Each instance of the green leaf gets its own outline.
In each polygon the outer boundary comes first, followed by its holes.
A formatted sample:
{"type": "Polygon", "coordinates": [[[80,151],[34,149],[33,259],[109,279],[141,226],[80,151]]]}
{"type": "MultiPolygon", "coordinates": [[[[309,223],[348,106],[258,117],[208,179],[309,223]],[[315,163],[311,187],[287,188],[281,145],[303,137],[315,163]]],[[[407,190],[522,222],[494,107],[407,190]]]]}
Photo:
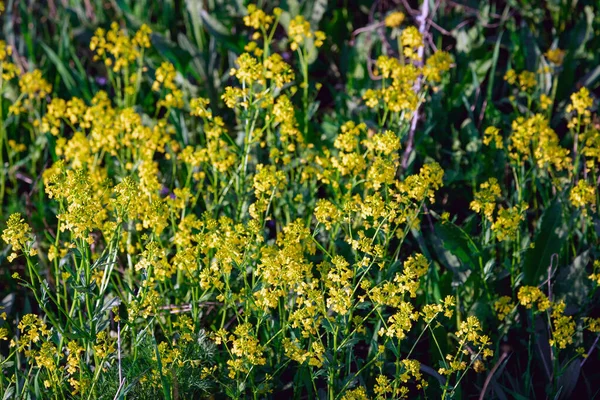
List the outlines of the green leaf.
{"type": "Polygon", "coordinates": [[[4,394],[3,399],[4,400],[12,399],[15,389],[12,385],[11,387],[7,388],[4,394]]]}
{"type": "Polygon", "coordinates": [[[591,257],[590,250],[588,249],[576,257],[570,265],[566,265],[560,269],[553,280],[556,295],[560,298],[564,297],[566,303],[574,306],[583,307],[588,300],[588,296],[592,288],[592,282],[588,277],[588,272],[585,267],[589,264],[591,257]]]}
{"type": "Polygon", "coordinates": [[[563,372],[558,379],[557,385],[558,383],[559,391],[555,398],[560,399],[566,399],[571,398],[571,393],[572,395],[580,376],[581,366],[579,360],[575,358],[568,366],[564,367],[563,372]]]}
{"type": "Polygon", "coordinates": [[[328,0],[315,0],[310,18],[311,26],[313,30],[318,30],[318,25],[321,20],[327,9],[328,4],[328,0]]]}
{"type": "Polygon", "coordinates": [[[494,87],[494,83],[496,75],[496,71],[498,63],[500,46],[502,38],[504,31],[501,31],[495,44],[493,53],[492,58],[492,65],[491,70],[489,76],[489,82],[487,90],[487,99],[490,103],[492,99],[492,91],[494,87]]]}
{"type": "Polygon", "coordinates": [[[39,42],[51,61],[55,66],[69,92],[80,92],[76,84],[74,79],[71,75],[68,69],[58,55],[49,47],[45,43],[39,42]]]}
{"type": "Polygon", "coordinates": [[[171,400],[171,394],[170,383],[168,379],[163,370],[158,345],[155,338],[153,336],[152,340],[153,340],[154,349],[158,367],[158,370],[160,374],[162,385],[162,389],[165,400],[171,400]]]}
{"type": "Polygon", "coordinates": [[[437,235],[441,240],[444,248],[447,250],[458,259],[462,267],[470,269],[474,269],[479,265],[476,257],[480,252],[479,250],[464,231],[450,222],[438,223],[435,226],[435,231],[437,235]]]}
{"type": "Polygon", "coordinates": [[[165,58],[175,66],[178,71],[184,71],[187,67],[192,57],[188,52],[169,40],[164,36],[159,34],[153,33],[151,37],[152,44],[157,51],[165,58]]]}
{"type": "Polygon", "coordinates": [[[204,24],[209,33],[216,37],[227,37],[231,35],[230,31],[220,21],[216,19],[203,9],[200,12],[201,17],[204,24]]]}
{"type": "Polygon", "coordinates": [[[534,247],[528,250],[524,259],[523,269],[524,277],[523,283],[526,285],[537,285],[544,274],[546,274],[551,261],[552,256],[559,253],[566,238],[565,231],[562,224],[562,204],[557,199],[552,205],[545,210],[541,218],[540,228],[534,242],[534,247]]]}

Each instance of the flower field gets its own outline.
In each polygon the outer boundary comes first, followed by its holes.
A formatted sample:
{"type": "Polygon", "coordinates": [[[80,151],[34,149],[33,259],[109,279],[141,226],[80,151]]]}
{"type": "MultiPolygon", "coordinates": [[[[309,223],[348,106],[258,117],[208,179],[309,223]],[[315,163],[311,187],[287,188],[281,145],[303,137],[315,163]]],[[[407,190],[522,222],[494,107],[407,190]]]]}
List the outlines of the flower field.
{"type": "Polygon", "coordinates": [[[0,399],[404,399],[590,399],[600,395],[600,191],[600,118],[596,115],[600,82],[600,8],[594,0],[458,0],[259,0],[256,4],[238,0],[3,0],[0,9],[0,399]]]}

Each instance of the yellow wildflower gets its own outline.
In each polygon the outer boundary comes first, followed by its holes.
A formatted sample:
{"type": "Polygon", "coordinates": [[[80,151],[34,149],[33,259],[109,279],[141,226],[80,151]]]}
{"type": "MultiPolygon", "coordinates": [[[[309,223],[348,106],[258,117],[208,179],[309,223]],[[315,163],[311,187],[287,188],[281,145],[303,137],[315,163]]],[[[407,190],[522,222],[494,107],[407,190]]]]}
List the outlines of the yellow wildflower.
{"type": "Polygon", "coordinates": [[[538,287],[530,286],[523,286],[519,289],[517,297],[521,305],[522,305],[529,309],[536,305],[538,311],[544,312],[550,307],[550,303],[547,297],[538,287]]]}
{"type": "Polygon", "coordinates": [[[512,302],[512,299],[508,296],[503,296],[497,300],[494,304],[494,309],[496,312],[499,320],[504,320],[509,314],[515,306],[512,302]]]}
{"type": "Polygon", "coordinates": [[[411,26],[403,30],[401,34],[400,39],[403,49],[403,53],[406,58],[415,60],[419,59],[419,56],[417,50],[423,43],[423,38],[417,27],[411,26]]]}
{"type": "Polygon", "coordinates": [[[401,11],[397,11],[389,14],[385,17],[384,23],[386,27],[394,28],[399,27],[402,23],[404,21],[405,17],[404,13],[400,12],[401,11]]]}
{"type": "Polygon", "coordinates": [[[14,213],[9,218],[7,222],[7,227],[2,234],[2,239],[8,244],[12,246],[12,252],[8,257],[8,261],[11,262],[18,256],[17,251],[26,251],[27,255],[32,256],[36,254],[35,250],[30,247],[34,238],[31,232],[31,228],[25,221],[19,213],[14,213]]]}
{"type": "Polygon", "coordinates": [[[487,128],[486,128],[484,132],[484,137],[483,141],[485,145],[490,145],[490,143],[494,142],[496,148],[498,149],[502,149],[503,147],[503,139],[499,129],[495,127],[491,126],[487,128]]]}
{"type": "Polygon", "coordinates": [[[565,53],[565,51],[558,48],[554,48],[556,49],[549,49],[545,54],[546,58],[552,63],[558,66],[562,65],[564,59],[565,53]]]}
{"type": "Polygon", "coordinates": [[[570,192],[569,199],[571,203],[574,207],[583,209],[582,213],[587,216],[587,208],[588,206],[595,211],[596,205],[596,188],[588,183],[582,179],[572,188],[570,192]]]}
{"type": "Polygon", "coordinates": [[[302,15],[298,15],[290,21],[288,29],[288,35],[291,40],[290,47],[293,51],[297,50],[299,46],[303,45],[306,39],[313,37],[310,22],[306,20],[302,15]]]}
{"type": "Polygon", "coordinates": [[[252,28],[256,30],[263,28],[267,31],[274,20],[273,16],[267,14],[262,10],[258,8],[255,4],[249,4],[247,8],[248,15],[244,16],[243,20],[245,25],[252,28]]]}
{"type": "Polygon", "coordinates": [[[450,54],[444,51],[436,51],[433,55],[426,60],[425,65],[423,69],[423,74],[426,79],[431,82],[436,83],[440,82],[442,78],[442,73],[449,71],[452,66],[454,60],[450,54]]]}
{"type": "Polygon", "coordinates": [[[493,221],[493,212],[495,208],[495,201],[501,197],[501,189],[496,178],[491,178],[480,185],[480,190],[475,193],[475,199],[470,204],[470,208],[477,213],[482,213],[489,221],[493,221]]]}
{"type": "Polygon", "coordinates": [[[565,306],[565,302],[561,301],[559,303],[555,303],[552,307],[551,320],[552,318],[552,337],[549,341],[550,345],[558,347],[560,349],[565,349],[568,344],[572,344],[576,326],[572,316],[568,316],[564,314],[565,306]]]}

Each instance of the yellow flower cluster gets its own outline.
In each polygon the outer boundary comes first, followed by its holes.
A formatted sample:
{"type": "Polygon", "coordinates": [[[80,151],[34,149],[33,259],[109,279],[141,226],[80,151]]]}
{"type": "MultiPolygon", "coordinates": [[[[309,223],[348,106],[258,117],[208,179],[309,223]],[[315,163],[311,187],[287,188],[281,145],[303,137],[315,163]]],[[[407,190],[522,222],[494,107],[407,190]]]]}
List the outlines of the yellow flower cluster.
{"type": "Polygon", "coordinates": [[[406,120],[412,118],[412,114],[417,108],[419,101],[418,95],[413,89],[415,83],[420,74],[420,70],[412,64],[402,64],[398,59],[385,56],[380,56],[377,61],[376,65],[382,77],[386,79],[391,79],[390,84],[385,86],[380,89],[369,89],[364,93],[363,98],[368,107],[374,109],[384,108],[396,113],[401,113],[406,120]]]}
{"type": "Polygon", "coordinates": [[[385,17],[384,22],[385,26],[391,28],[395,28],[399,27],[402,23],[404,21],[405,17],[404,13],[403,13],[399,11],[396,11],[389,14],[385,17]]]}
{"type": "Polygon", "coordinates": [[[57,216],[61,222],[60,227],[61,232],[68,230],[72,232],[75,238],[88,240],[92,243],[93,239],[90,235],[91,231],[102,227],[103,223],[107,219],[107,214],[98,195],[103,190],[101,183],[95,187],[92,183],[92,179],[88,173],[83,169],[71,170],[64,170],[64,164],[55,164],[55,168],[47,170],[46,192],[49,197],[64,203],[65,211],[57,216]]]}
{"type": "MultiPolygon", "coordinates": [[[[248,15],[244,16],[243,20],[245,25],[252,28],[256,30],[261,29],[268,30],[273,22],[274,21],[274,17],[265,13],[264,11],[260,9],[254,4],[249,4],[247,8],[248,15]]],[[[279,9],[274,9],[274,15],[279,15],[282,11],[279,9]]]]}
{"type": "Polygon", "coordinates": [[[540,97],[540,108],[543,110],[547,110],[552,106],[553,102],[551,98],[545,94],[541,94],[540,97]]]}
{"type": "Polygon", "coordinates": [[[340,218],[342,213],[331,201],[324,199],[319,199],[316,204],[314,214],[317,221],[321,224],[323,224],[326,230],[331,230],[333,225],[340,223],[340,218]]]}
{"type": "Polygon", "coordinates": [[[452,296],[446,296],[440,303],[436,304],[428,304],[424,306],[421,315],[424,319],[426,323],[430,323],[441,313],[443,313],[445,317],[450,318],[452,317],[455,304],[455,298],[452,296]]]}
{"type": "Polygon", "coordinates": [[[302,149],[304,140],[298,128],[298,124],[294,112],[294,106],[290,98],[286,94],[278,96],[273,108],[273,121],[279,129],[279,140],[284,152],[274,149],[271,152],[271,156],[277,161],[281,160],[285,166],[292,161],[292,157],[295,152],[302,149]]]}
{"type": "Polygon", "coordinates": [[[0,39],[0,87],[2,87],[5,81],[7,81],[17,76],[19,72],[17,66],[9,60],[9,59],[12,54],[12,48],[6,44],[6,42],[0,39]]]}
{"type": "Polygon", "coordinates": [[[511,69],[506,72],[504,79],[506,81],[511,85],[518,85],[519,89],[524,92],[529,91],[537,86],[537,82],[535,73],[530,71],[523,71],[517,75],[516,71],[511,69]]]}
{"type": "Polygon", "coordinates": [[[114,340],[111,339],[106,331],[102,331],[97,334],[96,339],[96,343],[93,347],[95,355],[101,359],[104,359],[114,354],[116,349],[115,350],[115,345],[114,340]]]}
{"type": "Polygon", "coordinates": [[[156,78],[152,86],[152,90],[158,91],[164,88],[167,92],[164,99],[159,100],[156,105],[159,107],[165,107],[166,109],[175,108],[182,108],[184,104],[183,101],[183,92],[179,89],[175,83],[176,74],[175,67],[169,62],[163,62],[156,71],[156,78]]]}
{"type": "MultiPolygon", "coordinates": [[[[0,327],[0,340],[8,340],[8,336],[9,332],[7,328],[3,326],[4,327],[0,327]]],[[[1,314],[0,312],[0,320],[5,321],[7,317],[7,316],[6,312],[2,312],[1,314]]],[[[0,305],[0,310],[2,310],[5,308],[1,306],[0,305]]]]}
{"type": "Polygon", "coordinates": [[[18,349],[21,351],[27,347],[29,347],[41,341],[44,336],[48,336],[51,332],[44,321],[40,319],[40,317],[34,314],[25,314],[17,326],[22,335],[19,339],[18,349]]]}
{"type": "Polygon", "coordinates": [[[493,221],[493,213],[496,207],[496,202],[501,196],[501,189],[496,178],[491,178],[480,185],[480,190],[475,193],[475,199],[470,204],[470,208],[477,213],[482,213],[489,221],[493,221]]]}
{"type": "Polygon", "coordinates": [[[413,60],[419,60],[418,48],[423,45],[423,38],[421,34],[418,29],[414,26],[410,26],[403,30],[400,37],[400,41],[402,45],[403,49],[403,55],[407,58],[413,60]]]}
{"type": "MultiPolygon", "coordinates": [[[[19,86],[21,95],[9,108],[9,112],[18,115],[25,112],[34,110],[39,102],[46,99],[46,97],[52,92],[52,86],[44,79],[40,70],[36,69],[32,71],[22,74],[19,79],[19,86]]],[[[7,68],[7,75],[12,75],[11,68],[7,68]]]]}
{"type": "MultiPolygon", "coordinates": [[[[443,74],[453,66],[453,59],[451,55],[442,51],[438,51],[428,58],[424,66],[418,67],[412,63],[402,61],[393,57],[381,56],[376,61],[377,73],[384,79],[384,83],[380,89],[367,89],[363,95],[363,99],[368,107],[375,110],[381,109],[395,113],[400,113],[400,119],[409,120],[419,105],[421,93],[415,91],[417,81],[422,75],[428,83],[433,85],[440,82],[443,74]]],[[[422,36],[416,28],[410,27],[403,30],[401,36],[401,42],[403,46],[404,57],[410,60],[418,59],[417,49],[422,45],[422,36]]]]}
{"type": "Polygon", "coordinates": [[[572,344],[576,326],[572,316],[565,315],[564,312],[566,306],[564,302],[561,301],[552,305],[551,320],[552,318],[552,337],[549,341],[550,345],[558,347],[560,349],[565,349],[568,344],[572,344]]]}
{"type": "Polygon", "coordinates": [[[596,188],[588,183],[584,180],[580,180],[571,190],[569,195],[569,199],[571,203],[574,207],[583,209],[583,214],[587,216],[587,207],[590,207],[594,212],[596,208],[596,188]]]}
{"type": "Polygon", "coordinates": [[[264,350],[258,339],[253,335],[253,326],[247,323],[239,325],[234,329],[234,333],[227,338],[231,345],[230,351],[233,357],[227,363],[230,368],[229,377],[233,379],[240,374],[246,374],[252,366],[264,365],[266,361],[263,354],[264,350]]]}
{"type": "Polygon", "coordinates": [[[501,207],[498,212],[497,218],[493,223],[491,227],[492,230],[495,234],[497,239],[500,241],[514,240],[519,229],[520,222],[525,219],[524,214],[528,207],[526,203],[521,203],[515,206],[505,209],[501,207]]]}
{"type": "Polygon", "coordinates": [[[503,296],[496,300],[494,304],[494,309],[496,312],[499,320],[504,320],[514,309],[516,305],[512,302],[512,298],[508,296],[503,296]]]}
{"type": "Polygon", "coordinates": [[[552,63],[558,66],[562,65],[564,59],[565,53],[565,51],[560,49],[561,48],[556,48],[552,49],[549,49],[545,54],[546,58],[552,63]]]}
{"type": "Polygon", "coordinates": [[[439,83],[442,79],[442,75],[451,69],[454,61],[452,56],[448,52],[442,51],[437,51],[430,57],[426,60],[425,65],[423,69],[423,75],[428,82],[435,83],[439,83]]]}
{"type": "MultiPolygon", "coordinates": [[[[394,379],[404,384],[408,383],[412,378],[416,383],[416,387],[420,390],[428,386],[427,382],[420,371],[421,364],[416,360],[404,359],[400,362],[403,372],[394,379]]],[[[404,385],[392,385],[392,382],[384,375],[379,375],[376,379],[376,384],[374,388],[374,392],[377,396],[376,399],[385,399],[388,394],[393,394],[394,398],[399,398],[403,399],[408,398],[409,388],[404,385]]]]}
{"type": "Polygon", "coordinates": [[[580,128],[581,124],[588,125],[591,123],[591,113],[590,109],[593,105],[593,100],[588,89],[583,86],[580,90],[572,94],[570,98],[571,102],[566,108],[566,113],[573,113],[573,116],[568,123],[568,127],[571,129],[580,128]]]}
{"type": "Polygon", "coordinates": [[[412,199],[416,201],[422,201],[426,199],[433,203],[436,190],[443,186],[443,177],[444,171],[438,163],[433,162],[422,166],[418,174],[410,175],[401,183],[397,184],[401,192],[405,193],[412,199]]]}
{"type": "Polygon", "coordinates": [[[7,222],[7,226],[2,233],[2,239],[12,247],[12,252],[8,257],[8,261],[11,262],[18,256],[17,252],[22,251],[28,256],[35,256],[38,252],[31,246],[34,238],[31,232],[31,228],[25,221],[19,213],[11,214],[7,222]]]}
{"type": "Polygon", "coordinates": [[[212,112],[202,108],[202,109],[192,109],[192,115],[201,115],[204,120],[204,128],[206,143],[202,148],[198,147],[188,146],[183,149],[179,156],[182,161],[187,164],[189,169],[197,179],[201,178],[203,174],[200,170],[201,166],[207,165],[221,173],[224,173],[234,166],[238,161],[238,156],[232,149],[230,143],[226,140],[228,134],[223,121],[220,117],[213,116],[212,112]]]}
{"type": "Polygon", "coordinates": [[[306,40],[314,38],[314,43],[317,48],[321,47],[326,37],[324,32],[318,30],[313,32],[309,21],[307,21],[302,15],[298,15],[290,21],[288,28],[288,35],[291,40],[290,47],[293,51],[298,50],[300,46],[304,45],[306,40]]]}
{"type": "Polygon", "coordinates": [[[366,390],[364,387],[358,387],[358,388],[351,390],[345,392],[341,399],[344,400],[369,400],[366,390]]]}
{"type": "Polygon", "coordinates": [[[600,286],[600,260],[595,260],[593,264],[594,268],[593,271],[593,273],[588,276],[589,279],[593,281],[598,285],[600,286]]]}
{"type": "Polygon", "coordinates": [[[498,128],[491,126],[487,128],[486,128],[484,132],[484,137],[483,141],[485,145],[490,145],[490,143],[494,142],[496,148],[498,149],[502,149],[503,147],[503,138],[498,128]]]}
{"type": "Polygon", "coordinates": [[[447,362],[445,367],[440,368],[438,372],[442,375],[450,376],[455,373],[459,373],[466,370],[469,365],[477,363],[481,363],[481,359],[484,360],[493,356],[493,352],[490,348],[491,342],[488,336],[482,334],[482,329],[480,321],[474,316],[468,316],[466,320],[461,322],[457,331],[456,336],[458,340],[458,348],[455,355],[449,354],[446,357],[447,362]],[[470,356],[470,363],[464,360],[465,356],[470,356]]]}
{"type": "Polygon", "coordinates": [[[550,126],[548,120],[540,114],[536,114],[529,118],[519,117],[512,122],[512,132],[509,139],[510,143],[508,147],[510,157],[518,163],[522,163],[527,160],[531,160],[542,170],[551,166],[558,171],[569,168],[571,161],[568,150],[560,146],[558,136],[550,126]]]}
{"type": "Polygon", "coordinates": [[[600,132],[596,129],[588,129],[585,133],[583,137],[583,147],[581,153],[586,159],[586,167],[591,171],[599,171],[600,163],[600,132]]]}
{"type": "Polygon", "coordinates": [[[586,87],[582,87],[579,91],[576,92],[571,95],[571,104],[567,105],[566,112],[576,112],[578,115],[590,117],[591,113],[589,109],[593,106],[593,100],[588,89],[586,87]]]}
{"type": "Polygon", "coordinates": [[[551,305],[549,300],[545,294],[537,287],[531,286],[522,286],[519,290],[517,296],[520,304],[524,306],[528,309],[531,309],[535,304],[537,311],[541,312],[545,311],[550,308],[551,305]]]}
{"type": "Polygon", "coordinates": [[[142,25],[132,39],[122,30],[117,22],[113,22],[109,31],[99,27],[95,32],[90,43],[90,49],[96,53],[96,59],[102,59],[107,67],[112,68],[112,72],[119,72],[125,70],[142,56],[144,49],[150,48],[150,38],[151,30],[146,24],[142,25]]]}
{"type": "Polygon", "coordinates": [[[600,333],[600,318],[593,318],[585,317],[584,319],[583,317],[583,322],[587,324],[587,329],[591,332],[596,333],[600,333]]]}

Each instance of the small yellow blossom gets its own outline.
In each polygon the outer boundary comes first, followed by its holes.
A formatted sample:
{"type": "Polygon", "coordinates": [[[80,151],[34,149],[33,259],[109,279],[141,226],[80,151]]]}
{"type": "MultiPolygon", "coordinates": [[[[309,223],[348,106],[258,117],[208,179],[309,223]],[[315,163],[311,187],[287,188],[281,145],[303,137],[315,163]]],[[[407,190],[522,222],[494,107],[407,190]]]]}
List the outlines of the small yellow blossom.
{"type": "Polygon", "coordinates": [[[395,28],[399,27],[402,23],[404,21],[405,17],[404,13],[400,12],[401,11],[397,11],[391,13],[386,16],[384,22],[385,26],[391,28],[395,28]]]}
{"type": "Polygon", "coordinates": [[[512,299],[508,296],[503,296],[497,300],[494,304],[494,309],[496,312],[499,320],[504,320],[510,313],[514,309],[515,305],[512,303],[512,299]]]}
{"type": "Polygon", "coordinates": [[[538,311],[542,312],[550,308],[550,303],[547,297],[539,288],[532,286],[523,286],[519,289],[517,297],[521,305],[525,306],[527,309],[531,309],[535,304],[538,311]]]}
{"type": "MultiPolygon", "coordinates": [[[[313,32],[311,31],[311,27],[310,22],[305,19],[302,15],[298,15],[290,21],[288,29],[288,35],[291,41],[290,48],[294,51],[296,50],[305,43],[305,40],[313,37],[313,32]]],[[[322,43],[323,35],[319,34],[322,43]]]]}
{"type": "Polygon", "coordinates": [[[444,51],[436,51],[433,55],[426,60],[425,65],[423,69],[423,74],[426,79],[430,82],[435,83],[439,83],[442,78],[442,74],[450,70],[454,62],[453,57],[448,53],[444,51]]]}
{"type": "Polygon", "coordinates": [[[15,213],[10,216],[7,222],[7,227],[2,234],[2,239],[12,247],[12,252],[8,257],[8,261],[11,262],[17,257],[19,251],[25,251],[27,255],[32,256],[36,254],[35,250],[31,249],[31,245],[33,240],[33,236],[31,233],[31,228],[25,221],[19,213],[15,213]]]}
{"type": "Polygon", "coordinates": [[[589,207],[595,211],[596,207],[596,188],[588,183],[582,179],[572,188],[569,195],[569,199],[571,203],[574,207],[583,209],[583,214],[587,216],[587,207],[589,207]]]}
{"type": "Polygon", "coordinates": [[[588,276],[589,279],[593,281],[599,286],[600,286],[600,260],[595,260],[593,264],[593,273],[588,276]]]}
{"type": "Polygon", "coordinates": [[[566,111],[567,113],[574,111],[580,115],[589,115],[589,110],[593,104],[593,99],[590,94],[589,90],[585,87],[583,87],[578,91],[571,95],[571,104],[567,105],[566,111]]]}
{"type": "Polygon", "coordinates": [[[552,99],[548,96],[545,94],[541,94],[540,97],[540,108],[543,110],[548,110],[552,105],[552,99]]]}
{"type": "Polygon", "coordinates": [[[552,337],[549,341],[550,345],[558,347],[560,349],[565,349],[566,346],[573,343],[573,337],[575,333],[576,324],[572,316],[565,315],[564,312],[566,306],[564,302],[560,301],[561,302],[553,304],[551,316],[552,322],[552,337]]]}
{"type": "Polygon", "coordinates": [[[475,193],[475,199],[470,204],[470,208],[477,213],[482,213],[489,221],[493,221],[493,212],[496,206],[495,202],[501,197],[501,189],[496,178],[490,178],[489,180],[481,184],[479,191],[475,193]]]}
{"type": "Polygon", "coordinates": [[[556,49],[549,49],[545,54],[546,58],[552,63],[558,66],[562,65],[564,59],[565,53],[565,51],[558,48],[554,48],[556,49]]]}
{"type": "Polygon", "coordinates": [[[600,318],[592,318],[587,317],[583,318],[583,320],[586,325],[587,323],[587,330],[588,330],[593,333],[600,333],[600,318]]]}
{"type": "Polygon", "coordinates": [[[343,396],[342,395],[341,400],[369,400],[367,393],[365,388],[361,386],[355,389],[345,392],[343,396]]]}
{"type": "Polygon", "coordinates": [[[413,26],[410,26],[402,31],[400,38],[401,43],[403,47],[403,53],[406,58],[415,60],[419,59],[417,49],[423,45],[423,38],[421,34],[417,28],[413,26]]]}
{"type": "Polygon", "coordinates": [[[254,29],[257,30],[261,28],[268,30],[274,19],[273,16],[267,14],[262,10],[258,8],[255,4],[249,4],[247,8],[248,15],[244,16],[243,20],[245,25],[254,29]]]}
{"type": "Polygon", "coordinates": [[[491,126],[487,128],[486,128],[484,132],[484,137],[483,141],[485,145],[490,145],[490,143],[494,142],[496,148],[498,149],[502,149],[503,147],[503,139],[499,129],[495,127],[491,126]]]}

